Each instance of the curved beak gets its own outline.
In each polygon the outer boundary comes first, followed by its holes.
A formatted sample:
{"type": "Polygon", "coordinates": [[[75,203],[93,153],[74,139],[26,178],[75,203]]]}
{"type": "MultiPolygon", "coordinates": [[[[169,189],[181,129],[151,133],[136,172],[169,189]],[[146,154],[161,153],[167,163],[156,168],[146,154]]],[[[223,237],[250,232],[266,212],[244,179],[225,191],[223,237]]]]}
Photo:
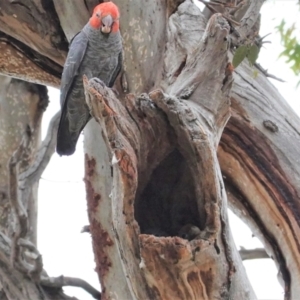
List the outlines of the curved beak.
{"type": "Polygon", "coordinates": [[[110,33],[112,28],[111,28],[113,23],[113,19],[110,14],[102,18],[102,23],[101,32],[105,33],[106,34],[110,33]]]}

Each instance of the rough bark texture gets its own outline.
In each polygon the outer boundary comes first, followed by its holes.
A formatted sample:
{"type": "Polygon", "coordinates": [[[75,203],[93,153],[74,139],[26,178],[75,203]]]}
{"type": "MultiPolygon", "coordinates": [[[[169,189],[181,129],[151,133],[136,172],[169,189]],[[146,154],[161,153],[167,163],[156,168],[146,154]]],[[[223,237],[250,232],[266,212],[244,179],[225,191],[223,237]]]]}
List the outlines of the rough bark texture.
{"type": "Polygon", "coordinates": [[[284,285],[287,298],[294,299],[299,292],[299,264],[299,217],[300,171],[297,163],[299,154],[300,133],[298,129],[300,125],[299,119],[266,78],[261,73],[257,78],[253,78],[253,71],[245,64],[235,72],[235,82],[232,95],[232,116],[225,129],[222,137],[218,153],[226,188],[232,208],[251,228],[255,234],[263,241],[269,255],[274,259],[278,266],[280,276],[284,285]]]}
{"type": "MultiPolygon", "coordinates": [[[[67,299],[60,289],[43,289],[37,283],[42,267],[41,256],[35,248],[37,227],[37,189],[39,176],[32,180],[32,172],[40,162],[40,157],[45,147],[45,141],[41,146],[40,151],[38,151],[40,144],[40,128],[42,115],[48,103],[47,87],[45,87],[1,75],[0,80],[1,89],[0,100],[0,146],[1,150],[0,161],[0,187],[1,191],[0,208],[0,289],[1,299],[15,300],[32,299],[67,299]]],[[[51,151],[47,144],[47,151],[51,151]]]]}
{"type": "MultiPolygon", "coordinates": [[[[92,235],[95,231],[94,248],[99,250],[104,238],[107,242],[96,260],[102,285],[106,287],[102,296],[109,299],[114,281],[112,266],[122,265],[124,281],[128,276],[127,291],[135,299],[255,299],[254,294],[246,278],[230,234],[227,221],[226,196],[216,155],[216,149],[222,131],[229,117],[229,93],[231,86],[231,75],[226,76],[229,26],[220,14],[213,16],[206,27],[202,14],[191,2],[186,1],[170,19],[166,48],[162,86],[167,94],[157,90],[139,97],[127,96],[124,101],[125,108],[130,108],[129,115],[112,93],[95,81],[86,84],[87,101],[94,117],[101,125],[108,149],[107,156],[99,155],[95,142],[96,128],[91,141],[87,130],[86,138],[86,179],[92,235]],[[113,182],[109,185],[99,184],[99,176],[103,172],[102,167],[108,160],[112,162],[112,171],[108,169],[108,179],[113,182]],[[189,223],[200,231],[189,241],[178,237],[190,232],[189,223]],[[187,36],[189,29],[197,25],[203,26],[197,35],[187,36]],[[167,117],[167,124],[160,124],[158,117],[160,109],[167,117]],[[111,217],[101,218],[93,211],[112,212],[111,217]],[[122,252],[121,256],[111,256],[114,248],[122,252]],[[173,139],[163,138],[169,130],[173,139]],[[211,69],[212,60],[215,68],[211,69]],[[139,108],[142,99],[143,106],[139,108]]],[[[114,295],[120,299],[124,291],[113,287],[114,295]]]]}
{"type": "Polygon", "coordinates": [[[19,77],[26,80],[43,82],[57,86],[59,82],[56,78],[60,78],[64,61],[66,56],[67,44],[65,37],[61,29],[57,15],[52,1],[26,1],[7,1],[1,5],[0,23],[1,37],[4,41],[1,46],[5,50],[1,52],[1,59],[7,58],[8,53],[12,52],[10,64],[6,63],[6,67],[1,68],[2,73],[19,77]]]}
{"type": "MultiPolygon", "coordinates": [[[[285,299],[295,299],[299,294],[299,191],[299,168],[297,164],[299,153],[299,120],[262,73],[253,79],[253,71],[245,62],[232,74],[229,63],[232,56],[228,45],[229,29],[226,19],[234,19],[242,24],[237,29],[241,35],[230,34],[233,44],[237,45],[254,37],[259,24],[259,11],[263,1],[235,1],[241,8],[235,11],[230,5],[234,1],[221,1],[228,5],[217,9],[223,13],[212,15],[212,11],[206,8],[203,15],[191,1],[171,0],[163,1],[115,0],[121,11],[121,30],[124,40],[124,71],[118,83],[118,97],[98,80],[85,81],[86,99],[94,118],[85,129],[86,174],[85,178],[93,244],[98,273],[103,288],[102,299],[256,299],[245,275],[241,260],[232,240],[227,218],[227,196],[231,208],[247,222],[264,243],[267,253],[276,262],[285,290],[285,299]]],[[[1,6],[0,32],[0,71],[23,79],[57,86],[67,50],[67,43],[86,22],[93,6],[100,1],[47,1],[31,0],[27,1],[12,1],[1,6]]],[[[1,217],[2,231],[6,228],[8,214],[3,211],[1,217]]],[[[27,178],[36,178],[43,168],[35,168],[27,178]]],[[[31,291],[32,282],[26,277],[23,290],[31,291]]],[[[8,152],[8,160],[16,149],[15,144],[8,152]]],[[[7,181],[7,173],[0,177],[7,181]]],[[[2,270],[7,275],[5,265],[2,270]]],[[[51,294],[48,299],[56,299],[51,294]]]]}
{"type": "MultiPolygon", "coordinates": [[[[10,209],[8,201],[8,195],[9,191],[8,184],[9,173],[8,168],[9,161],[12,155],[19,147],[24,136],[28,138],[30,146],[26,156],[19,163],[20,168],[19,172],[25,171],[33,163],[33,159],[40,141],[40,125],[43,112],[48,104],[47,88],[8,77],[0,76],[1,89],[0,102],[0,145],[1,149],[0,174],[1,200],[1,215],[0,220],[1,232],[8,233],[8,229],[12,220],[10,218],[10,209]]],[[[30,235],[33,242],[36,243],[36,226],[33,226],[30,235]]],[[[23,203],[26,205],[33,205],[34,208],[38,203],[23,203]]],[[[36,199],[36,190],[32,196],[36,199]]],[[[36,217],[33,217],[32,222],[36,222],[36,217]]],[[[36,208],[31,213],[36,214],[36,208]]]]}

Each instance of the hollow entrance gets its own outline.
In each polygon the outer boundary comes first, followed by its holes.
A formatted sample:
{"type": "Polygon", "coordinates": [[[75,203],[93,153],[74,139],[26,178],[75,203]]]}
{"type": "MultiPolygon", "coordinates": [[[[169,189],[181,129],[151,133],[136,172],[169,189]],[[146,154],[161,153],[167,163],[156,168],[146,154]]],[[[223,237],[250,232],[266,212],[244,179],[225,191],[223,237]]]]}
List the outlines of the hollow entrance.
{"type": "Polygon", "coordinates": [[[196,226],[200,229],[200,223],[195,193],[195,188],[190,171],[183,157],[177,149],[167,156],[153,172],[147,185],[143,191],[135,202],[135,218],[139,224],[141,233],[152,234],[158,236],[176,236],[182,227],[189,224],[196,226]]]}

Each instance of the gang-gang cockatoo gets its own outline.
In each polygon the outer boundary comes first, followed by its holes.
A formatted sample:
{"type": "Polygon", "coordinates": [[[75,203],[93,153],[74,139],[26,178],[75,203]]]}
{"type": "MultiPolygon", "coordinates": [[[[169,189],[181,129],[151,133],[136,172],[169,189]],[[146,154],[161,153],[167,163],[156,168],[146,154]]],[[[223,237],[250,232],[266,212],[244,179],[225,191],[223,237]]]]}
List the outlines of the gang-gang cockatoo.
{"type": "Polygon", "coordinates": [[[119,27],[119,18],[120,16],[118,8],[113,2],[106,2],[98,5],[94,8],[93,14],[89,21],[79,33],[74,38],[71,43],[63,71],[61,81],[61,94],[60,98],[61,106],[61,116],[57,136],[57,145],[56,150],[59,155],[70,155],[74,153],[79,135],[91,117],[85,99],[82,77],[83,78],[84,73],[89,79],[94,77],[98,78],[104,82],[108,87],[112,87],[121,69],[122,61],[122,42],[119,27]]]}

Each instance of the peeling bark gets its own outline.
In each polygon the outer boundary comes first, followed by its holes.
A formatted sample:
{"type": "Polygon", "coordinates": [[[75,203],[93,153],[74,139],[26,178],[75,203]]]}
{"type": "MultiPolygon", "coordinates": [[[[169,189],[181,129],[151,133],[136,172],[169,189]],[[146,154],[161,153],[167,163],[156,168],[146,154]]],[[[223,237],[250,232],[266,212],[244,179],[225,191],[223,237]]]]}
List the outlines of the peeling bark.
{"type": "MultiPolygon", "coordinates": [[[[165,143],[154,149],[154,158],[169,160],[177,167],[173,170],[179,172],[178,163],[185,165],[183,174],[175,179],[170,178],[170,163],[160,160],[148,164],[149,147],[141,149],[139,145],[147,145],[147,131],[136,132],[136,126],[140,128],[140,119],[132,117],[141,115],[137,103],[131,106],[136,113],[129,115],[112,93],[98,80],[85,81],[86,99],[94,118],[101,126],[104,139],[108,148],[108,156],[112,166],[111,178],[112,184],[110,194],[102,190],[93,174],[101,174],[100,166],[109,163],[94,152],[91,159],[91,149],[87,148],[88,202],[90,206],[89,212],[99,210],[106,203],[106,212],[111,210],[111,218],[98,220],[90,213],[91,231],[94,242],[106,245],[97,256],[102,261],[97,261],[101,283],[104,288],[103,298],[110,298],[111,275],[110,268],[117,262],[107,259],[117,243],[122,255],[118,257],[117,263],[123,266],[129,281],[127,293],[131,293],[131,298],[174,299],[254,299],[255,296],[245,276],[243,269],[234,265],[240,264],[227,224],[226,196],[216,155],[216,149],[221,132],[229,117],[229,104],[228,97],[231,86],[225,72],[228,63],[227,52],[227,36],[230,28],[219,14],[211,18],[201,39],[179,75],[168,72],[168,59],[165,63],[165,69],[168,73],[167,90],[173,97],[156,90],[142,97],[158,112],[154,104],[166,114],[168,122],[160,127],[160,137],[165,129],[171,130],[173,137],[169,147],[164,148],[165,143]],[[180,228],[189,223],[199,226],[200,233],[190,242],[178,237],[180,228]],[[190,177],[192,192],[186,189],[176,189],[175,182],[179,182],[190,177]],[[208,53],[213,54],[216,71],[224,76],[215,76],[216,72],[210,72],[208,53]],[[214,98],[208,98],[213,91],[206,88],[209,81],[214,88],[214,98]],[[140,169],[147,169],[149,174],[145,180],[140,169]],[[218,130],[209,125],[218,119],[218,130]],[[140,269],[140,277],[137,281],[137,273],[129,272],[140,269]],[[215,100],[214,105],[201,99],[206,99],[215,100]],[[203,74],[206,74],[206,82],[202,83],[203,74]],[[160,163],[152,173],[153,165],[160,163]],[[156,213],[162,215],[155,221],[156,213]],[[131,116],[136,122],[129,122],[131,116]],[[111,234],[107,230],[112,225],[111,234]],[[119,215],[115,220],[113,214],[119,215]],[[117,210],[114,203],[118,203],[117,210]]],[[[194,11],[193,4],[186,1],[172,21],[187,27],[181,20],[181,14],[194,11]]],[[[144,112],[144,119],[148,120],[150,127],[153,116],[157,119],[158,113],[149,116],[144,112]]],[[[86,135],[86,145],[90,144],[89,135],[86,135]]],[[[117,298],[123,295],[114,289],[117,298]]]]}
{"type": "Polygon", "coordinates": [[[299,119],[293,111],[261,73],[255,80],[250,69],[245,63],[242,69],[236,71],[235,83],[232,96],[232,116],[223,134],[218,153],[223,175],[225,176],[225,184],[233,210],[249,225],[252,230],[263,242],[268,254],[274,258],[284,285],[287,299],[294,299],[299,292],[299,287],[296,283],[299,277],[299,193],[300,172],[297,163],[299,152],[299,119]]]}

